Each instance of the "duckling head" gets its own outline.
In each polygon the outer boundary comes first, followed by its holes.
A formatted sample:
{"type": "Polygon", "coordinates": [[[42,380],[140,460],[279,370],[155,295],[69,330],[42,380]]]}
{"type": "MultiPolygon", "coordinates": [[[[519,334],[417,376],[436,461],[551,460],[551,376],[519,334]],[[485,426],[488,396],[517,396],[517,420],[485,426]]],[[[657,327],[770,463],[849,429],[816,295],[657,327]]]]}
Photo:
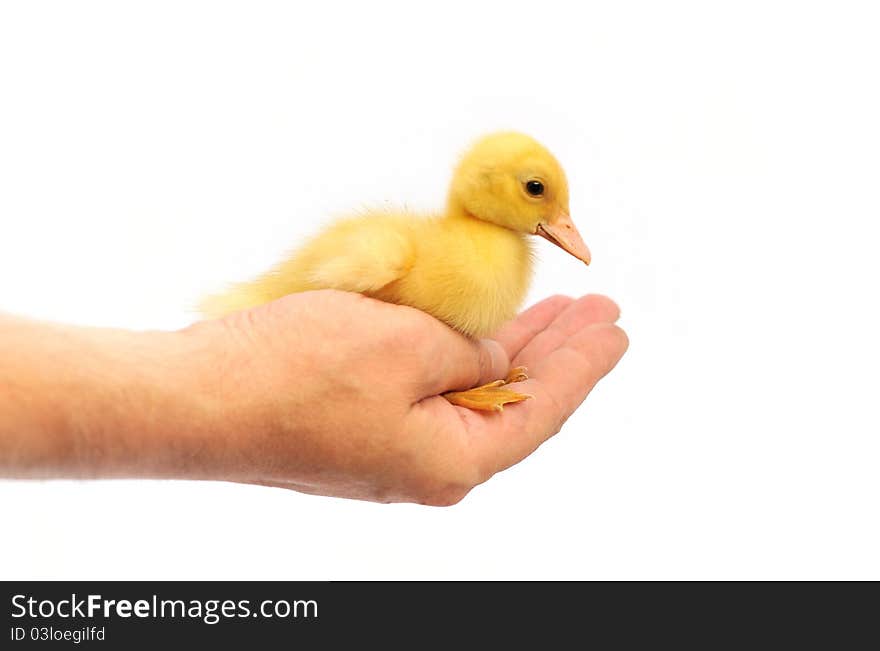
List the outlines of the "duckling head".
{"type": "Polygon", "coordinates": [[[463,212],[471,217],[519,232],[542,236],[588,265],[592,255],[570,218],[568,185],[561,165],[545,147],[529,136],[515,132],[500,132],[483,137],[466,152],[455,170],[449,193],[449,209],[454,212],[463,212]]]}

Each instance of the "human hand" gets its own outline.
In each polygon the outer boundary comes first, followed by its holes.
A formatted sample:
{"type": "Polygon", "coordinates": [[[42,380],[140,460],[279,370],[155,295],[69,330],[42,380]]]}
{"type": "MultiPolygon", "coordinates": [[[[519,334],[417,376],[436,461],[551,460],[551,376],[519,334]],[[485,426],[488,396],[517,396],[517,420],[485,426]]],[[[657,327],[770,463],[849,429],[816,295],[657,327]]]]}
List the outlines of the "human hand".
{"type": "Polygon", "coordinates": [[[214,401],[215,418],[192,450],[188,468],[199,467],[199,477],[283,487],[309,493],[386,502],[404,501],[436,505],[456,504],[475,486],[526,457],[558,430],[598,381],[614,367],[629,345],[625,333],[615,325],[619,308],[607,298],[591,295],[575,301],[559,295],[540,302],[506,325],[492,341],[472,342],[424,312],[348,293],[327,290],[293,295],[219,320],[198,323],[185,333],[199,341],[202,368],[199,384],[214,401]],[[535,397],[498,413],[473,411],[452,405],[439,395],[449,390],[463,390],[505,376],[511,365],[528,367],[530,378],[511,387],[535,397]]]}

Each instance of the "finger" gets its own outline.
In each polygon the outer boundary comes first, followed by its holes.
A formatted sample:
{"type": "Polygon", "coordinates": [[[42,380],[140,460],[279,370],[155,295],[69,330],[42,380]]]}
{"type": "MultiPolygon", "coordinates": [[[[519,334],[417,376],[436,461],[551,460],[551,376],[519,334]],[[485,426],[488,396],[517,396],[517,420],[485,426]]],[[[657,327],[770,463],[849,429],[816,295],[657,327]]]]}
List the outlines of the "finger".
{"type": "Polygon", "coordinates": [[[475,430],[473,438],[479,464],[492,474],[517,463],[533,452],[539,445],[555,434],[601,378],[613,369],[628,347],[628,339],[623,330],[612,324],[600,323],[587,326],[571,337],[532,369],[532,378],[523,382],[510,385],[511,389],[532,395],[533,399],[508,407],[502,413],[480,414],[467,420],[475,430]]]}
{"type": "Polygon", "coordinates": [[[610,372],[622,357],[628,348],[629,340],[624,330],[614,324],[600,323],[588,326],[573,336],[563,345],[535,366],[534,377],[551,395],[553,405],[560,413],[561,419],[560,426],[583,401],[598,381],[610,372]]]}
{"type": "Polygon", "coordinates": [[[568,338],[588,325],[599,323],[613,323],[620,317],[620,308],[610,299],[601,295],[587,295],[570,304],[558,315],[556,319],[524,346],[518,354],[511,358],[514,365],[522,365],[530,369],[566,342],[568,338]]]}
{"type": "Polygon", "coordinates": [[[419,387],[417,399],[440,394],[449,391],[466,390],[507,376],[510,366],[509,359],[503,347],[496,341],[488,339],[472,340],[444,326],[432,339],[431,354],[425,361],[426,367],[422,376],[425,380],[419,387]]]}
{"type": "Polygon", "coordinates": [[[570,297],[557,295],[543,300],[531,307],[503,326],[493,338],[503,346],[510,360],[514,358],[523,348],[530,341],[539,333],[545,329],[567,307],[575,300],[570,297]]]}

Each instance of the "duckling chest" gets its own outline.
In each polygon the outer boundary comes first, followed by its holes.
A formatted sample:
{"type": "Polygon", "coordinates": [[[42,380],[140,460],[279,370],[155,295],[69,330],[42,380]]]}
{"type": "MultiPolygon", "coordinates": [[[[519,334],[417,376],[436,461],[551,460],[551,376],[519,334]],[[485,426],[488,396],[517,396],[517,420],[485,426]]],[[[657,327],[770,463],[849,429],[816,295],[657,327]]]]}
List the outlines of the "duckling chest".
{"type": "Polygon", "coordinates": [[[427,312],[469,336],[481,337],[493,334],[505,322],[513,318],[525,297],[532,276],[532,253],[529,245],[522,236],[505,229],[492,228],[476,237],[452,233],[437,234],[437,240],[421,244],[413,267],[397,288],[398,301],[427,312]]]}

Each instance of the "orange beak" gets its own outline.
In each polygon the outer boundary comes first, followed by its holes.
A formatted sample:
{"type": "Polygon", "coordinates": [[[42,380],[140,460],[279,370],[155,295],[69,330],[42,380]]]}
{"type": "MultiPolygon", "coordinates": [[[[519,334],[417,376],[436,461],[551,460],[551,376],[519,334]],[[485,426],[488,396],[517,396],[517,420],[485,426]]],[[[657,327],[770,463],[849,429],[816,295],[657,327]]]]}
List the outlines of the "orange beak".
{"type": "Polygon", "coordinates": [[[562,213],[556,218],[552,224],[540,223],[537,227],[535,234],[543,237],[585,263],[589,266],[591,259],[591,254],[568,214],[562,213]]]}

